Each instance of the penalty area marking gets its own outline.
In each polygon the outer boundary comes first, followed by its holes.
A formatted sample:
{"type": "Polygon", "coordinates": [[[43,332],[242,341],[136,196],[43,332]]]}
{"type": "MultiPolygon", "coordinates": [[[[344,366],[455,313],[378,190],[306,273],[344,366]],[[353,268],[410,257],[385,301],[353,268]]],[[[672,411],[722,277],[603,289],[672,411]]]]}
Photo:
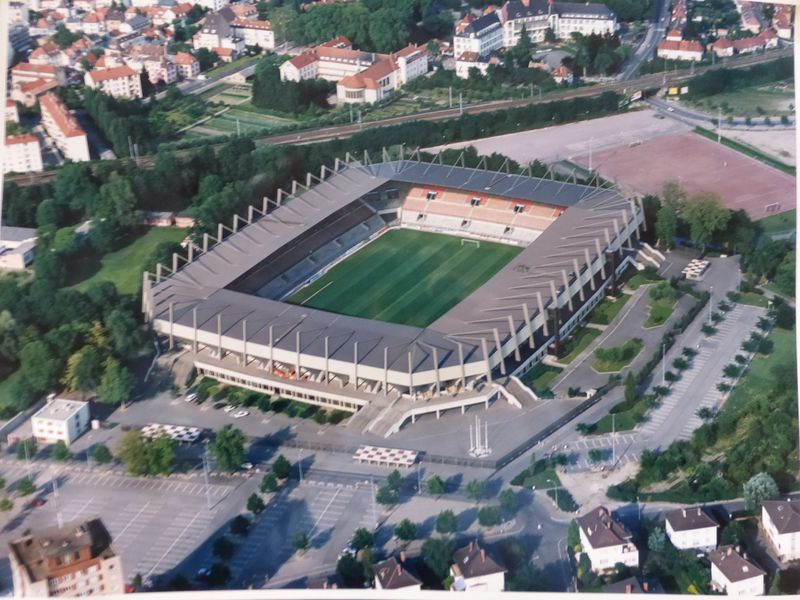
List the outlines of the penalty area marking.
{"type": "Polygon", "coordinates": [[[330,281],[321,288],[304,300],[300,305],[304,305],[311,300],[317,295],[324,291],[325,289],[331,285],[332,285],[333,281],[330,281]]]}

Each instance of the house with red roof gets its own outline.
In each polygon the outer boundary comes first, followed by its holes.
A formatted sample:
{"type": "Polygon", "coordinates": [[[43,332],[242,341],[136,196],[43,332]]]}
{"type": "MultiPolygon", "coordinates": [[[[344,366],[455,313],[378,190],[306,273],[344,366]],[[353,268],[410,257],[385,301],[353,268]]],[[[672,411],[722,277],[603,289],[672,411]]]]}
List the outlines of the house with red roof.
{"type": "Polygon", "coordinates": [[[86,73],[84,80],[87,87],[94,89],[98,89],[111,96],[118,98],[140,98],[143,96],[141,83],[141,74],[126,65],[100,70],[95,69],[86,73]]]}
{"type": "Polygon", "coordinates": [[[43,126],[48,135],[54,142],[66,159],[78,162],[90,160],[88,141],[86,133],[64,103],[61,98],[52,92],[47,92],[40,98],[41,120],[43,126]]]}
{"type": "Polygon", "coordinates": [[[664,58],[669,60],[698,61],[702,60],[703,54],[703,48],[700,42],[693,40],[683,40],[679,41],[663,40],[658,44],[657,55],[660,58],[664,58]]]}

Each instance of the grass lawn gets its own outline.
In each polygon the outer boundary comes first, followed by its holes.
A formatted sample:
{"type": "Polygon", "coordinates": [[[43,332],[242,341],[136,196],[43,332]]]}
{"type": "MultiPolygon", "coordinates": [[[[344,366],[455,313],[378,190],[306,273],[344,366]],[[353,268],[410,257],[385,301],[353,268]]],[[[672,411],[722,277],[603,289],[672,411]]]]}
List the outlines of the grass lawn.
{"type": "Polygon", "coordinates": [[[613,321],[625,305],[631,296],[627,294],[622,294],[619,298],[615,299],[609,298],[605,298],[592,312],[588,317],[588,321],[595,324],[608,325],[613,321]]]}
{"type": "Polygon", "coordinates": [[[763,294],[759,294],[754,292],[745,292],[739,294],[739,299],[736,301],[743,304],[765,308],[768,308],[769,299],[764,296],[763,294]]]}
{"type": "Polygon", "coordinates": [[[792,210],[768,216],[758,221],[765,233],[769,234],[773,234],[789,232],[795,230],[796,220],[796,208],[792,210]]]}
{"type": "Polygon", "coordinates": [[[717,108],[721,107],[725,116],[729,114],[735,116],[750,116],[756,119],[763,118],[757,108],[762,108],[765,114],[772,117],[783,115],[792,116],[793,89],[791,80],[743,88],[714,95],[690,104],[716,112],[717,108]]]}
{"type": "Polygon", "coordinates": [[[235,60],[230,63],[225,63],[206,72],[205,74],[207,78],[212,78],[230,73],[241,67],[243,67],[258,61],[260,57],[256,56],[246,56],[235,60]]]}
{"type": "Polygon", "coordinates": [[[481,241],[480,247],[454,236],[402,229],[396,229],[388,232],[331,269],[315,282],[299,291],[289,298],[289,302],[338,313],[421,327],[427,326],[484,283],[522,250],[517,247],[481,241]]]}
{"type": "Polygon", "coordinates": [[[647,319],[644,324],[644,328],[656,327],[664,324],[672,314],[678,299],[662,298],[657,300],[650,299],[649,304],[649,314],[647,319]]]}
{"type": "Polygon", "coordinates": [[[645,269],[645,270],[637,272],[623,285],[633,290],[637,289],[644,284],[661,281],[664,279],[649,269],[645,269]]]}
{"type": "Polygon", "coordinates": [[[153,228],[128,245],[116,251],[102,257],[99,270],[90,277],[73,286],[83,292],[95,281],[110,281],[115,284],[120,294],[136,294],[141,286],[143,270],[146,262],[155,248],[162,242],[181,242],[186,236],[186,230],[174,227],[153,228]]]}
{"type": "Polygon", "coordinates": [[[619,432],[632,430],[640,423],[645,420],[645,415],[653,406],[653,400],[651,395],[645,395],[640,397],[636,403],[629,409],[606,415],[596,422],[590,425],[586,435],[598,435],[610,433],[614,431],[619,432]]]}
{"type": "Polygon", "coordinates": [[[597,372],[604,373],[612,373],[617,372],[631,363],[634,359],[641,351],[643,347],[643,341],[637,338],[629,340],[620,346],[605,348],[598,348],[595,352],[596,359],[592,366],[597,372]]]}
{"type": "Polygon", "coordinates": [[[583,327],[574,333],[565,344],[566,355],[557,362],[564,364],[568,364],[572,361],[593,341],[599,336],[601,332],[595,329],[587,327],[583,327]]]}
{"type": "Polygon", "coordinates": [[[551,394],[550,385],[555,378],[561,373],[562,369],[552,366],[540,363],[521,377],[521,380],[539,396],[551,394]]]}

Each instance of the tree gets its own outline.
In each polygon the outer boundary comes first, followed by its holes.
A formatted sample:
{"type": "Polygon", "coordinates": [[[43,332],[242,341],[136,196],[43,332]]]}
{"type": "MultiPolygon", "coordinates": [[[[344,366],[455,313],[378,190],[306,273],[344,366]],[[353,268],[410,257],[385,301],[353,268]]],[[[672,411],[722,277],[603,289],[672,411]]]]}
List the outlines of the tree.
{"type": "Polygon", "coordinates": [[[453,552],[453,548],[451,542],[444,538],[429,538],[423,543],[421,551],[424,562],[438,580],[443,581],[448,576],[453,552]]]}
{"type": "Polygon", "coordinates": [[[82,35],[78,33],[74,33],[67,29],[65,25],[59,24],[56,28],[55,34],[52,36],[52,40],[59,48],[63,50],[70,47],[77,40],[81,39],[82,35]]]}
{"type": "Polygon", "coordinates": [[[445,484],[441,477],[435,474],[427,480],[426,485],[428,493],[435,496],[442,496],[445,492],[445,484]]]}
{"type": "Polygon", "coordinates": [[[596,448],[590,449],[588,455],[589,461],[595,464],[601,462],[603,459],[603,451],[596,448]]]}
{"type": "Polygon", "coordinates": [[[216,562],[211,566],[208,580],[209,584],[216,587],[224,586],[231,579],[230,569],[223,563],[216,562]]]}
{"type": "Polygon", "coordinates": [[[26,477],[20,480],[17,484],[16,491],[22,496],[26,496],[32,494],[36,492],[36,485],[30,478],[26,477]]]}
{"type": "Polygon", "coordinates": [[[376,500],[379,504],[384,505],[391,505],[396,503],[397,499],[397,493],[387,484],[379,488],[376,494],[376,500]]]}
{"type": "Polygon", "coordinates": [[[724,231],[730,218],[730,211],[720,204],[719,197],[713,193],[704,193],[693,197],[683,205],[681,216],[690,228],[690,234],[692,241],[704,250],[706,246],[717,232],[724,231]]]}
{"type": "Polygon", "coordinates": [[[246,536],[249,533],[250,521],[248,518],[243,515],[237,515],[231,522],[230,526],[230,530],[232,534],[242,537],[246,536]]]}
{"type": "Polygon", "coordinates": [[[134,358],[142,345],[142,338],[136,321],[130,312],[120,309],[112,309],[106,316],[104,320],[104,324],[111,339],[114,351],[116,355],[126,359],[134,358]]]}
{"type": "Polygon", "coordinates": [[[285,456],[281,454],[276,459],[272,466],[272,471],[278,479],[284,479],[288,478],[291,473],[292,468],[291,464],[285,456]]]}
{"type": "Polygon", "coordinates": [[[743,494],[747,508],[750,510],[760,507],[764,500],[774,499],[780,494],[779,489],[773,477],[766,473],[762,472],[751,477],[743,486],[743,494]]]}
{"type": "Polygon", "coordinates": [[[149,475],[167,473],[171,470],[172,462],[174,455],[175,441],[166,436],[160,436],[155,439],[149,439],[144,437],[140,430],[132,430],[125,433],[117,445],[117,455],[123,462],[132,475],[149,475]]]}
{"type": "Polygon", "coordinates": [[[387,480],[387,484],[391,490],[395,492],[399,492],[402,486],[403,480],[402,474],[396,468],[388,475],[387,480]]]}
{"type": "Polygon", "coordinates": [[[275,39],[276,43],[281,42],[286,42],[288,38],[288,34],[297,18],[297,11],[290,3],[284,6],[273,8],[270,12],[270,21],[275,34],[275,39]]]}
{"type": "Polygon", "coordinates": [[[17,444],[16,453],[17,459],[22,460],[30,460],[34,458],[38,449],[38,444],[36,438],[28,438],[21,441],[17,444]]]}
{"type": "Polygon", "coordinates": [[[658,211],[656,217],[655,229],[656,235],[663,247],[669,249],[675,246],[678,218],[675,207],[665,202],[658,211]]]}
{"type": "Polygon", "coordinates": [[[407,542],[413,541],[417,535],[417,525],[406,518],[399,522],[394,529],[394,534],[396,538],[402,541],[407,542]]]}
{"type": "Polygon", "coordinates": [[[260,487],[260,491],[265,494],[272,493],[276,492],[278,488],[278,483],[276,478],[273,473],[266,473],[262,479],[260,487]]]}
{"type": "Polygon", "coordinates": [[[171,471],[176,443],[173,439],[165,435],[161,435],[149,441],[146,446],[147,451],[148,469],[148,474],[167,474],[171,471]]]}
{"type": "Polygon", "coordinates": [[[723,545],[736,545],[740,544],[745,540],[746,532],[740,521],[732,520],[722,529],[720,536],[720,540],[723,545]]]}
{"type": "Polygon", "coordinates": [[[260,514],[265,509],[265,505],[261,497],[258,494],[254,493],[248,497],[246,508],[256,516],[260,514]]]}
{"type": "Polygon", "coordinates": [[[624,386],[624,396],[626,404],[632,405],[636,400],[636,396],[637,388],[635,376],[634,376],[632,371],[629,371],[625,379],[624,386]]]}
{"type": "Polygon", "coordinates": [[[295,550],[302,553],[306,551],[309,547],[310,541],[307,534],[303,532],[299,532],[293,539],[293,546],[295,550]]]}
{"type": "Polygon", "coordinates": [[[53,447],[52,451],[52,455],[53,459],[59,461],[64,462],[69,460],[72,456],[72,455],[69,449],[63,441],[58,441],[53,447]]]}
{"type": "Polygon", "coordinates": [[[245,437],[242,431],[230,425],[225,425],[222,429],[218,431],[214,441],[209,446],[211,452],[220,468],[227,471],[233,471],[239,468],[245,456],[245,437]]]}
{"type": "Polygon", "coordinates": [[[555,43],[557,40],[557,38],[554,31],[551,27],[548,27],[545,31],[544,37],[544,41],[548,43],[555,43]]]}
{"type": "Polygon", "coordinates": [[[511,50],[512,55],[517,68],[527,68],[533,49],[533,44],[527,31],[524,25],[523,26],[518,41],[511,50]]]}
{"type": "Polygon", "coordinates": [[[12,510],[14,505],[12,500],[8,498],[3,498],[0,502],[0,511],[5,512],[12,510]]]}
{"type": "Polygon", "coordinates": [[[567,534],[567,545],[576,553],[580,552],[581,541],[580,536],[579,527],[576,520],[574,518],[570,523],[568,527],[567,534]]]}
{"type": "Polygon", "coordinates": [[[357,551],[367,548],[371,548],[374,543],[374,539],[373,534],[363,527],[357,529],[354,533],[351,543],[352,548],[357,551]]]}
{"type": "Polygon", "coordinates": [[[135,378],[132,372],[113,357],[108,357],[105,362],[102,375],[97,390],[101,401],[107,404],[117,406],[126,402],[130,399],[136,384],[135,378]]]}
{"type": "Polygon", "coordinates": [[[498,498],[501,506],[506,512],[513,513],[519,508],[519,496],[513,489],[505,489],[500,493],[498,498]]]}
{"type": "Polygon", "coordinates": [[[466,489],[468,498],[476,502],[480,502],[484,495],[485,487],[482,481],[476,480],[472,480],[467,484],[466,489]]]}
{"type": "Polygon", "coordinates": [[[67,370],[61,382],[71,390],[80,390],[85,391],[95,389],[100,383],[103,372],[103,362],[101,353],[95,346],[85,346],[70,356],[67,362],[67,370]]]}
{"type": "Polygon", "coordinates": [[[107,182],[99,188],[99,196],[94,214],[95,219],[105,220],[118,227],[130,227],[136,224],[137,219],[136,210],[136,197],[129,179],[120,175],[116,172],[112,172],[107,182]]]}
{"type": "Polygon", "coordinates": [[[478,513],[478,521],[481,526],[486,527],[492,527],[501,523],[501,512],[498,506],[485,506],[480,509],[478,513]]]}
{"type": "Polygon", "coordinates": [[[447,509],[440,512],[437,518],[435,527],[437,532],[444,535],[457,531],[458,527],[458,522],[455,514],[451,509],[447,509]]]}
{"type": "Polygon", "coordinates": [[[666,535],[664,529],[660,527],[655,527],[650,533],[648,537],[648,547],[651,551],[660,553],[664,551],[666,547],[667,541],[666,535]]]}
{"type": "Polygon", "coordinates": [[[20,351],[20,362],[22,375],[34,392],[46,392],[57,382],[59,374],[63,371],[63,362],[54,358],[60,354],[52,351],[46,341],[36,340],[25,344],[20,351]]]}
{"type": "Polygon", "coordinates": [[[783,591],[781,587],[781,570],[777,569],[774,574],[768,590],[768,595],[782,595],[783,591]]]}
{"type": "Polygon", "coordinates": [[[349,553],[344,553],[338,561],[336,568],[336,573],[342,580],[344,587],[351,588],[362,588],[364,581],[363,570],[356,557],[349,553]]]}
{"type": "Polygon", "coordinates": [[[789,297],[794,297],[795,289],[795,272],[796,256],[794,252],[788,252],[782,260],[775,273],[774,284],[779,292],[789,297]]]}
{"type": "Polygon", "coordinates": [[[96,463],[101,464],[105,464],[109,463],[114,459],[112,454],[106,445],[101,443],[94,446],[91,453],[92,458],[96,463]]]}
{"type": "Polygon", "coordinates": [[[233,555],[235,551],[235,545],[224,535],[214,540],[212,549],[214,556],[215,556],[223,560],[229,560],[233,555]]]}
{"type": "Polygon", "coordinates": [[[550,591],[550,582],[545,572],[540,568],[531,564],[525,564],[514,572],[511,576],[508,585],[509,591],[550,591]]]}

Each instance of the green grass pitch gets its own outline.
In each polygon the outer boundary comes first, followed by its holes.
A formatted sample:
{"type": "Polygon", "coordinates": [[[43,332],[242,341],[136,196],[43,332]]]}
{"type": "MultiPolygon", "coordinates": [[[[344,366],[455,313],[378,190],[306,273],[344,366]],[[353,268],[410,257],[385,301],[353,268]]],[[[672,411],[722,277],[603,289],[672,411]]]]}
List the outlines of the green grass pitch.
{"type": "Polygon", "coordinates": [[[462,237],[404,229],[396,229],[390,231],[335,266],[319,279],[292,295],[287,301],[341,314],[421,327],[427,326],[484,283],[519,253],[522,248],[480,240],[480,248],[470,241],[462,244],[462,237]]]}

